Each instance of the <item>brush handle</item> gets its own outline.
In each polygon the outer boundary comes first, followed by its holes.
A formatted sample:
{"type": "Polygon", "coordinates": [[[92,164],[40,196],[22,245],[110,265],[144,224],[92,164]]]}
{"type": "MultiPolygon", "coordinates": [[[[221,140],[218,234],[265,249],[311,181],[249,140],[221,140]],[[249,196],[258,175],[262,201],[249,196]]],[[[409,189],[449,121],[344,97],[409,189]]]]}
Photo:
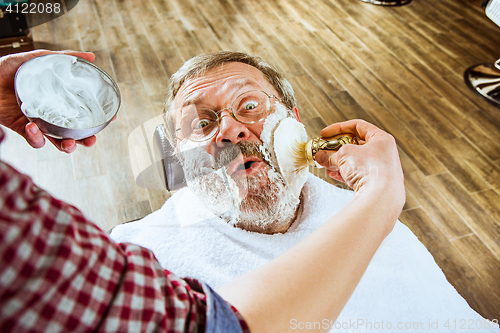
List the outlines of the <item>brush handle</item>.
{"type": "Polygon", "coordinates": [[[348,144],[359,144],[357,137],[353,135],[349,134],[342,134],[332,138],[321,139],[321,138],[314,138],[313,140],[313,149],[317,149],[315,153],[321,150],[329,150],[336,151],[340,149],[343,145],[348,144]],[[316,146],[314,142],[317,139],[316,146]]]}
{"type": "Polygon", "coordinates": [[[306,151],[308,163],[310,165],[314,165],[319,166],[315,161],[315,157],[316,153],[322,150],[336,151],[340,149],[343,145],[348,144],[359,144],[358,139],[355,135],[349,134],[341,134],[331,138],[323,138],[317,137],[308,142],[306,146],[306,151]]]}

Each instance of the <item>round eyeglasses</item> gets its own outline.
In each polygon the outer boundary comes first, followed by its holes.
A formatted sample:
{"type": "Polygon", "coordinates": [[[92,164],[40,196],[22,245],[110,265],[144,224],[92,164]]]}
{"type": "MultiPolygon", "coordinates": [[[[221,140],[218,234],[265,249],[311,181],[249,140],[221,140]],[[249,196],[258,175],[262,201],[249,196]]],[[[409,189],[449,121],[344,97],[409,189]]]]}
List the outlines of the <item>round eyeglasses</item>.
{"type": "Polygon", "coordinates": [[[208,140],[215,136],[219,129],[222,117],[219,115],[223,111],[228,110],[233,118],[239,122],[245,124],[252,124],[260,122],[266,118],[271,112],[272,106],[271,99],[273,98],[281,102],[279,98],[274,95],[268,95],[266,92],[258,90],[251,90],[237,96],[232,102],[231,107],[222,109],[217,112],[206,108],[198,108],[193,104],[188,105],[183,107],[181,112],[182,116],[179,129],[182,133],[184,137],[192,141],[199,142],[208,140]]]}

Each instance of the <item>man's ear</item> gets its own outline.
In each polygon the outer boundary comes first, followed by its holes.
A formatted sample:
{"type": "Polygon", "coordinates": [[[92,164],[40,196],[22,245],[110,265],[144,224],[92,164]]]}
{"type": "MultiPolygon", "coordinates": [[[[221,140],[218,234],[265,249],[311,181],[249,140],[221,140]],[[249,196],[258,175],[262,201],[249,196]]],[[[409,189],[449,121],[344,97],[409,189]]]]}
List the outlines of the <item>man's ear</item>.
{"type": "Polygon", "coordinates": [[[292,111],[293,111],[293,113],[297,121],[301,122],[299,114],[299,111],[297,107],[295,106],[292,111]]]}

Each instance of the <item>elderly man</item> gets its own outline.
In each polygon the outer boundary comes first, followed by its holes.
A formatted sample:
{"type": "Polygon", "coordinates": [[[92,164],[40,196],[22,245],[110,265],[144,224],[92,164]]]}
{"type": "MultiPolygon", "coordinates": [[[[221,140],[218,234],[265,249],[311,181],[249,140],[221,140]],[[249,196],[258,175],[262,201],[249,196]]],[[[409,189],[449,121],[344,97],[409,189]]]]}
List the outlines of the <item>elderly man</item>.
{"type": "MultiPolygon", "coordinates": [[[[401,175],[370,158],[370,152],[362,152],[363,146],[344,146],[338,153],[321,152],[316,155],[316,161],[329,169],[329,175],[348,184],[355,192],[338,189],[311,175],[290,179],[278,165],[272,139],[275,129],[285,118],[300,120],[291,85],[276,69],[259,58],[236,52],[220,52],[197,56],[185,63],[171,78],[165,113],[167,132],[186,173],[188,187],[179,191],[158,211],[139,221],[116,227],[111,234],[111,239],[137,243],[152,250],[163,266],[178,274],[197,277],[217,288],[242,275],[265,264],[296,244],[332,217],[339,218],[339,212],[351,209],[353,215],[356,209],[352,204],[359,192],[371,186],[367,179],[387,179],[397,183],[401,175]],[[375,170],[367,176],[365,169],[352,162],[362,156],[368,159],[365,168],[373,166],[375,170]],[[352,159],[344,158],[350,151],[352,159]]],[[[335,323],[326,321],[321,323],[323,329],[337,328],[346,331],[400,331],[404,329],[417,332],[436,330],[459,331],[453,324],[461,320],[478,320],[482,323],[478,330],[487,331],[493,326],[474,312],[448,282],[426,249],[406,227],[398,222],[376,253],[360,283],[335,323]]],[[[320,134],[326,137],[341,133],[353,133],[367,125],[360,120],[328,126],[320,134]]],[[[316,323],[305,322],[291,317],[289,329],[316,328],[316,323]]],[[[378,200],[395,194],[387,184],[380,188],[378,200]]],[[[336,258],[349,257],[348,251],[358,251],[346,245],[335,254],[336,258]]],[[[297,306],[310,306],[297,297],[297,306]]],[[[380,201],[380,216],[384,215],[384,202],[380,201]]],[[[363,138],[377,140],[378,134],[363,138]]],[[[334,260],[328,254],[320,260],[334,260]]],[[[399,159],[392,155],[386,161],[399,159]]],[[[330,284],[337,284],[333,275],[330,284]]],[[[364,244],[359,242],[357,249],[363,248],[364,244]]],[[[364,200],[376,200],[368,195],[364,200]]],[[[366,230],[359,228],[359,236],[366,230]]]]}
{"type": "MultiPolygon", "coordinates": [[[[351,203],[298,244],[267,264],[232,281],[218,290],[224,299],[202,282],[188,278],[182,279],[167,270],[163,270],[151,252],[136,245],[112,242],[104,231],[88,220],[74,207],[54,198],[39,188],[26,176],[0,161],[0,327],[0,331],[40,331],[61,332],[76,331],[233,332],[248,331],[247,323],[252,332],[286,331],[290,329],[289,320],[334,320],[346,303],[379,245],[392,229],[404,202],[404,184],[396,146],[391,136],[372,125],[359,120],[331,126],[324,131],[325,135],[346,131],[366,140],[366,144],[353,151],[343,149],[342,160],[350,162],[338,164],[333,158],[325,165],[338,165],[342,176],[357,172],[359,176],[350,184],[358,189],[351,203]],[[375,165],[386,171],[378,177],[373,177],[367,165],[375,165]],[[345,248],[356,249],[336,258],[332,256],[345,248]],[[380,197],[381,192],[388,189],[390,195],[380,197]],[[328,261],[321,260],[323,256],[331,257],[328,261]],[[354,232],[362,227],[364,233],[354,232]],[[237,310],[226,302],[237,305],[237,310]],[[300,305],[294,301],[301,298],[300,305]]],[[[33,148],[44,146],[44,137],[36,125],[25,117],[18,106],[14,89],[14,76],[19,66],[29,59],[49,53],[68,53],[93,61],[94,54],[78,52],[55,52],[40,50],[0,58],[0,123],[23,136],[33,148]]],[[[78,143],[88,147],[95,143],[96,137],[91,137],[81,141],[48,139],[59,149],[71,154],[78,143]]],[[[208,132],[198,132],[203,140],[208,135],[212,118],[196,117],[189,128],[208,132]]],[[[260,110],[259,101],[253,93],[244,103],[250,113],[260,110]]],[[[253,191],[236,185],[231,193],[236,197],[253,191]]],[[[234,163],[228,150],[223,150],[229,155],[231,174],[237,176],[239,165],[234,163]]],[[[213,160],[208,159],[200,178],[213,177],[208,167],[213,160]]],[[[192,142],[200,142],[193,131],[183,128],[192,142]]],[[[211,157],[204,144],[199,152],[211,157]]],[[[212,114],[207,109],[200,109],[200,114],[212,114]]],[[[182,261],[184,255],[174,255],[182,261]]],[[[0,142],[4,131],[0,129],[0,142]]],[[[271,115],[269,106],[264,109],[271,115]]]]}

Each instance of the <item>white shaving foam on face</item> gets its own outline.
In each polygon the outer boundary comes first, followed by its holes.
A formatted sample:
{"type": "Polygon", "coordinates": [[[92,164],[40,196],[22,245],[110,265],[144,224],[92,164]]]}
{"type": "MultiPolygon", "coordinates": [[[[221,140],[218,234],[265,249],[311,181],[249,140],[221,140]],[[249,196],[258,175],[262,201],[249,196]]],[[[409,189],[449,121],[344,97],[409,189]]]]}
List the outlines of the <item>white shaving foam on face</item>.
{"type": "Polygon", "coordinates": [[[282,120],[274,132],[274,149],[280,170],[287,180],[290,188],[295,197],[299,196],[303,186],[307,180],[308,174],[308,168],[305,168],[297,172],[295,165],[296,163],[296,155],[295,151],[300,144],[307,142],[308,138],[304,125],[293,118],[287,118],[282,120]]]}
{"type": "Polygon", "coordinates": [[[67,55],[50,55],[35,58],[24,64],[17,74],[16,81],[16,90],[22,103],[21,108],[26,115],[31,118],[39,118],[58,126],[75,129],[82,129],[94,127],[102,124],[111,119],[119,106],[119,99],[109,79],[103,77],[95,68],[85,63],[78,61],[76,57],[67,55]]]}
{"type": "MultiPolygon", "coordinates": [[[[268,116],[265,121],[263,127],[260,138],[263,143],[259,148],[265,159],[271,166],[277,166],[277,162],[276,157],[274,153],[274,142],[273,138],[274,132],[280,122],[288,116],[288,112],[285,107],[280,104],[281,103],[276,102],[274,106],[275,108],[275,112],[268,116]]],[[[271,179],[271,174],[269,174],[269,175],[271,179]]]]}
{"type": "Polygon", "coordinates": [[[205,142],[195,142],[185,139],[180,142],[180,150],[183,157],[182,162],[186,177],[186,182],[191,189],[197,194],[203,204],[216,215],[225,219],[229,224],[234,225],[237,221],[240,211],[240,205],[242,200],[246,194],[246,188],[241,189],[232,178],[228,175],[225,166],[217,169],[214,157],[207,151],[205,142]]]}
{"type": "Polygon", "coordinates": [[[263,127],[260,137],[262,141],[267,147],[271,152],[273,149],[273,135],[276,128],[280,122],[284,119],[288,117],[288,112],[286,108],[282,105],[280,103],[276,102],[274,106],[275,108],[275,112],[268,116],[265,121],[263,127]]]}
{"type": "MultiPolygon", "coordinates": [[[[298,205],[301,191],[303,186],[307,180],[308,170],[306,169],[298,173],[294,173],[290,167],[288,158],[292,158],[289,151],[284,145],[291,145],[292,143],[288,141],[290,137],[295,135],[294,131],[296,127],[300,132],[302,137],[304,135],[307,141],[307,134],[303,125],[294,118],[290,117],[289,112],[281,103],[275,103],[275,112],[266,119],[261,136],[264,146],[268,152],[267,155],[272,165],[277,165],[280,173],[286,179],[290,192],[295,201],[298,205]],[[279,127],[282,130],[278,131],[279,127]]],[[[273,178],[270,173],[270,178],[273,178]]]]}

